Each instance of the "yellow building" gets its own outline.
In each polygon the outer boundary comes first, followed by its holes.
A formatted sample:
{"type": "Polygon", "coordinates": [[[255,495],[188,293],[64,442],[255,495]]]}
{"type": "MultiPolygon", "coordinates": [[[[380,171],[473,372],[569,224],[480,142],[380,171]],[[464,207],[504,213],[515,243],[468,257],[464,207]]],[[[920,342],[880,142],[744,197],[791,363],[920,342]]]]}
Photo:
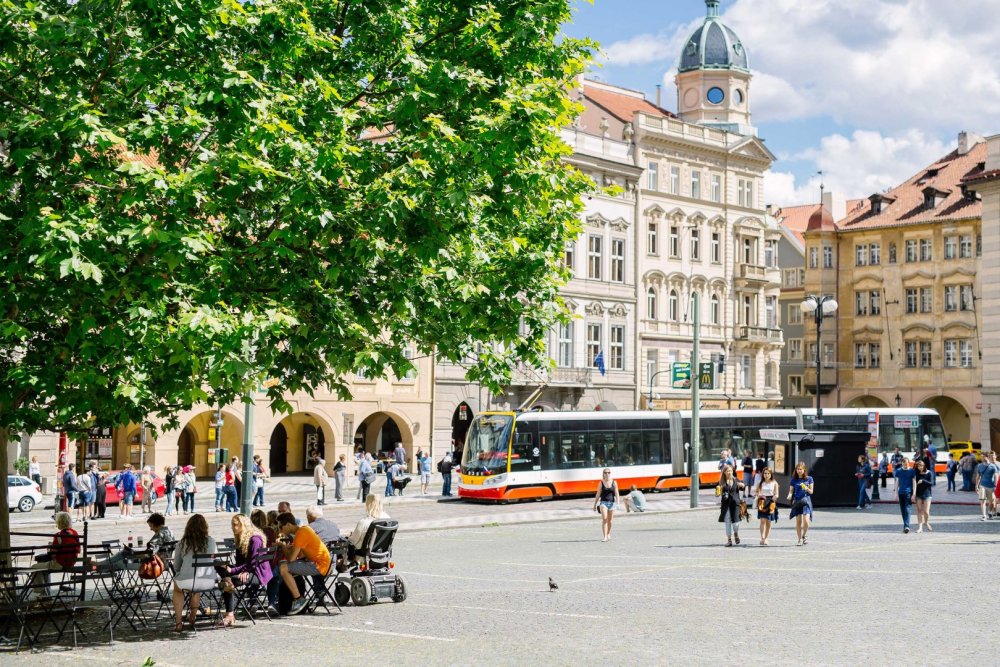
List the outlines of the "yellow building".
{"type": "MultiPolygon", "coordinates": [[[[898,186],[865,199],[836,224],[826,209],[812,217],[806,232],[806,293],[833,295],[840,306],[835,317],[823,323],[821,404],[831,407],[920,406],[939,410],[950,440],[981,440],[982,324],[977,304],[982,292],[978,269],[980,264],[982,203],[962,180],[981,169],[986,157],[986,145],[981,138],[962,132],[957,149],[898,186]]],[[[816,326],[810,317],[805,318],[807,349],[806,389],[815,393],[816,326]]]]}

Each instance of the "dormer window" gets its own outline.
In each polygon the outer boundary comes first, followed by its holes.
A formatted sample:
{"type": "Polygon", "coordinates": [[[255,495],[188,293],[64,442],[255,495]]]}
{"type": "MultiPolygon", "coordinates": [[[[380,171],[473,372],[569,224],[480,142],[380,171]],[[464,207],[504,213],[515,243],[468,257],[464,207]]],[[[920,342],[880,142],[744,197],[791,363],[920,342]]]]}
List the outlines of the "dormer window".
{"type": "Polygon", "coordinates": [[[943,203],[951,192],[950,190],[942,190],[932,186],[928,186],[922,190],[924,197],[924,208],[929,210],[936,208],[939,204],[943,203]]]}
{"type": "Polygon", "coordinates": [[[876,215],[880,214],[886,206],[894,202],[897,198],[880,193],[876,193],[869,197],[871,204],[871,209],[873,214],[876,215]]]}

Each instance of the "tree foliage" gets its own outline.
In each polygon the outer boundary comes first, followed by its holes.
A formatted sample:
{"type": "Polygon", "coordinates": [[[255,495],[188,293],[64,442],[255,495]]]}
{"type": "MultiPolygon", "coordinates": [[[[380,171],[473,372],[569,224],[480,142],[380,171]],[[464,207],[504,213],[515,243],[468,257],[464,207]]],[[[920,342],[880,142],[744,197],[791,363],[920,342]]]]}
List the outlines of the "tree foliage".
{"type": "Polygon", "coordinates": [[[558,317],[563,244],[575,235],[583,177],[564,164],[559,131],[576,111],[566,91],[589,57],[590,44],[560,36],[560,25],[569,19],[568,0],[0,0],[0,257],[0,428],[78,430],[92,417],[114,425],[154,415],[167,419],[198,401],[230,403],[266,377],[282,378],[269,392],[280,408],[282,393],[326,387],[345,395],[345,374],[361,369],[372,375],[408,369],[404,346],[458,361],[488,342],[471,376],[494,386],[505,381],[512,359],[544,364],[544,335],[558,317]]]}

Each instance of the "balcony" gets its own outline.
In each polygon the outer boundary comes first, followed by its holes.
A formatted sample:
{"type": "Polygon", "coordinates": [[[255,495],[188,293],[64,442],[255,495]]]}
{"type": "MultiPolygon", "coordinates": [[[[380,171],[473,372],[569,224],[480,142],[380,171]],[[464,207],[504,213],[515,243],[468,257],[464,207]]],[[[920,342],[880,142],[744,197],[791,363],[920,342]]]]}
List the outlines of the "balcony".
{"type": "Polygon", "coordinates": [[[576,387],[589,387],[593,385],[593,374],[600,372],[592,368],[556,368],[549,371],[538,370],[525,367],[517,367],[512,374],[511,385],[536,385],[545,383],[551,386],[576,387]]]}
{"type": "Polygon", "coordinates": [[[737,268],[735,279],[736,287],[745,287],[757,289],[769,283],[768,268],[763,266],[751,264],[740,264],[737,268]]]}
{"type": "Polygon", "coordinates": [[[783,341],[782,329],[746,326],[740,326],[737,330],[737,340],[757,344],[766,344],[781,345],[783,341]]]}

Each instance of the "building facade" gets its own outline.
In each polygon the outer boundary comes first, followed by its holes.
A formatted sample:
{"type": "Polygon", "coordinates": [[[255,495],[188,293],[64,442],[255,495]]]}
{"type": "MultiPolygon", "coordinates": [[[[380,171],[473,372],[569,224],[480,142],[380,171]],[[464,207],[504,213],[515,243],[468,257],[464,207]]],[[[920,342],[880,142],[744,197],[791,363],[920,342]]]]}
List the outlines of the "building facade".
{"type": "MultiPolygon", "coordinates": [[[[837,225],[826,209],[811,218],[805,236],[807,293],[834,295],[840,305],[835,317],[824,323],[822,387],[823,405],[853,407],[901,405],[938,409],[950,440],[980,440],[983,364],[981,356],[983,324],[978,301],[982,294],[981,255],[981,201],[964,179],[983,170],[987,147],[978,136],[961,133],[957,149],[893,189],[875,194],[851,208],[837,225]]],[[[806,318],[807,360],[815,359],[815,323],[806,318]]],[[[814,362],[804,376],[807,390],[816,382],[814,362]]]]}
{"type": "Polygon", "coordinates": [[[783,397],[782,407],[809,407],[813,405],[813,400],[805,389],[806,351],[805,330],[800,306],[805,297],[805,240],[803,235],[810,217],[820,208],[819,204],[779,208],[773,215],[779,222],[781,237],[778,246],[779,265],[781,270],[781,286],[779,298],[779,310],[785,346],[780,367],[780,385],[783,397]]]}
{"type": "MultiPolygon", "coordinates": [[[[988,289],[982,292],[977,302],[983,331],[993,334],[982,336],[981,344],[982,362],[982,408],[980,412],[980,435],[984,447],[1000,452],[1000,336],[995,335],[1000,329],[1000,290],[988,289]]],[[[982,285],[993,286],[1000,285],[1000,134],[989,138],[986,150],[986,157],[982,170],[971,174],[964,183],[982,197],[981,247],[982,253],[977,274],[982,285]]]]}

